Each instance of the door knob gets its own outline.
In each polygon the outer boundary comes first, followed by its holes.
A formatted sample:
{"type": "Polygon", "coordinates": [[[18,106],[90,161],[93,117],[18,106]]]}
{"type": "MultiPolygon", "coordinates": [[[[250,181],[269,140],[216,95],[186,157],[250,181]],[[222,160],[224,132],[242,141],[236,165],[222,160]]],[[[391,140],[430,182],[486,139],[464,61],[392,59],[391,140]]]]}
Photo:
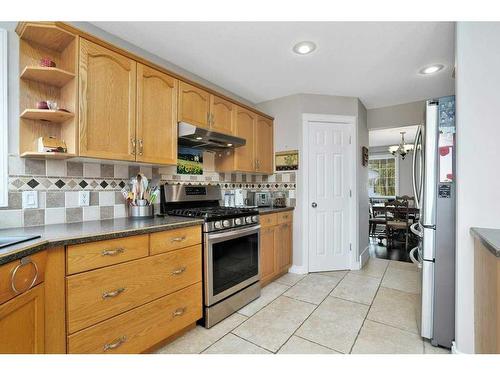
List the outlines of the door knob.
{"type": "Polygon", "coordinates": [[[317,207],[317,203],[315,202],[313,202],[312,205],[313,208],[316,208],[317,207]]]}

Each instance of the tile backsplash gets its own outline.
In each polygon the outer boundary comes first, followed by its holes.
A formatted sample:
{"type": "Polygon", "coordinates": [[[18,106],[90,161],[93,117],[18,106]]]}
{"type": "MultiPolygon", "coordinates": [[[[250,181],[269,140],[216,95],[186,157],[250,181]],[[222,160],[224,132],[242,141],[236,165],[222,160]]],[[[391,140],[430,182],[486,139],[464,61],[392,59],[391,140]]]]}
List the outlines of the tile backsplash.
{"type": "Polygon", "coordinates": [[[24,159],[14,156],[9,156],[9,182],[8,207],[0,208],[0,228],[27,226],[117,218],[127,216],[125,202],[120,190],[129,183],[130,178],[141,172],[156,185],[160,183],[177,184],[219,184],[223,190],[234,189],[285,191],[294,203],[296,184],[296,172],[279,172],[269,176],[234,173],[221,173],[205,170],[204,175],[177,175],[175,166],[165,167],[157,167],[122,164],[113,164],[109,162],[98,162],[54,160],[24,159]],[[38,209],[22,209],[22,191],[33,190],[38,192],[38,209]],[[90,191],[90,205],[82,207],[78,207],[78,193],[82,190],[90,191]]]}

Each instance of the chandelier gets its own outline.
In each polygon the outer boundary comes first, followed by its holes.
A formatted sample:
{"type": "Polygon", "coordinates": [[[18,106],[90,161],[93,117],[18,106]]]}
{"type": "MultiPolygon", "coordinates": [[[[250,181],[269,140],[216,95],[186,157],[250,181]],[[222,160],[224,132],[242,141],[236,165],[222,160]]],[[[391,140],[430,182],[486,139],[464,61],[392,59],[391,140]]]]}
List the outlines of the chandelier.
{"type": "Polygon", "coordinates": [[[399,145],[394,145],[389,147],[389,151],[393,156],[397,156],[399,154],[403,160],[404,160],[409,151],[413,150],[414,146],[410,144],[405,143],[405,141],[404,136],[406,132],[400,132],[401,136],[401,141],[399,145]]]}

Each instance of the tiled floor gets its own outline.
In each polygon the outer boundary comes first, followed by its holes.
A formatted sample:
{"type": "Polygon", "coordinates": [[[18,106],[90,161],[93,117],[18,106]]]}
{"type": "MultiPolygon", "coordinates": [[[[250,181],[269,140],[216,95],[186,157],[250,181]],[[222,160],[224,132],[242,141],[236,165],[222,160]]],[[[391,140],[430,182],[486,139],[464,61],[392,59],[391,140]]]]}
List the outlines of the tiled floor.
{"type": "Polygon", "coordinates": [[[413,264],[382,259],[371,258],[363,270],[314,273],[307,275],[287,274],[262,289],[262,296],[209,330],[199,326],[157,352],[164,353],[248,354],[303,354],[384,353],[447,354],[448,350],[434,347],[418,336],[416,314],[418,285],[417,274],[413,264]]]}

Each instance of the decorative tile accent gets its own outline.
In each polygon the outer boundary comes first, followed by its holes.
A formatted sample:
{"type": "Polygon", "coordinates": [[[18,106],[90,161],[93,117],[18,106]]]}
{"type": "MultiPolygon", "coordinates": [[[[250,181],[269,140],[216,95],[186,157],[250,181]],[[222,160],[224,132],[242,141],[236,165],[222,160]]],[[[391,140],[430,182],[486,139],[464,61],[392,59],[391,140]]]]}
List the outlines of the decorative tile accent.
{"type": "Polygon", "coordinates": [[[100,185],[104,190],[108,185],[108,183],[107,182],[103,180],[100,184],[100,185]]]}
{"type": "Polygon", "coordinates": [[[88,186],[88,184],[85,180],[81,180],[83,181],[80,181],[79,186],[83,189],[88,186]]]}
{"type": "Polygon", "coordinates": [[[34,179],[31,179],[31,180],[27,182],[27,185],[33,189],[40,184],[39,183],[39,182],[34,179]]]}
{"type": "Polygon", "coordinates": [[[59,189],[62,189],[65,185],[65,183],[60,179],[56,181],[55,184],[59,189]]]}

